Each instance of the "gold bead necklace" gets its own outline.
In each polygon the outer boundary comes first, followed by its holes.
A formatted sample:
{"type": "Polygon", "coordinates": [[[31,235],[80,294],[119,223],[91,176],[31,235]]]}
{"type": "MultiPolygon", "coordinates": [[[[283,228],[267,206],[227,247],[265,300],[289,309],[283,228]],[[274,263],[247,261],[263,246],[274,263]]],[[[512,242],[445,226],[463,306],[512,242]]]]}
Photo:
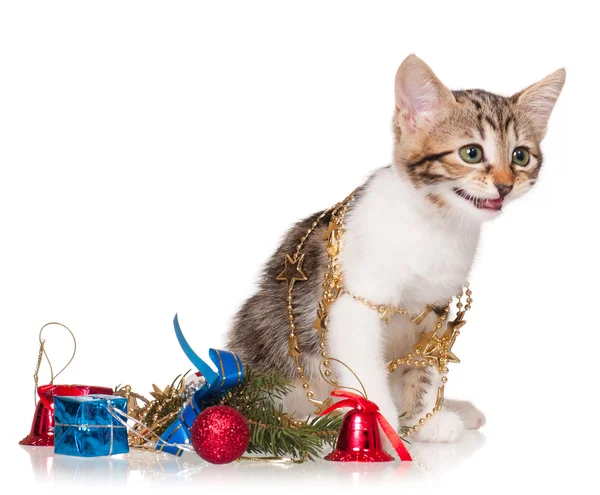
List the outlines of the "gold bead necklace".
{"type": "MultiPolygon", "coordinates": [[[[332,373],[330,360],[334,360],[326,351],[327,319],[330,307],[344,292],[357,301],[378,312],[381,318],[389,325],[394,314],[409,315],[408,311],[400,306],[376,304],[368,299],[352,293],[343,287],[341,265],[339,257],[342,247],[342,239],[344,231],[344,217],[354,197],[355,191],[342,201],[320,214],[303,235],[292,256],[286,254],[284,270],[275,279],[288,282],[287,308],[290,331],[288,342],[289,348],[288,352],[293,361],[309,402],[315,407],[317,415],[333,404],[331,397],[321,401],[316,399],[300,362],[301,351],[297,339],[293,301],[293,291],[295,282],[309,280],[302,268],[304,257],[302,250],[306,241],[324,217],[331,213],[331,218],[325,238],[328,256],[328,261],[322,286],[323,292],[317,308],[317,317],[313,326],[319,335],[322,372],[326,380],[334,385],[339,386],[338,382],[331,378],[332,373]]],[[[451,299],[440,315],[433,331],[429,333],[422,332],[411,353],[388,362],[386,366],[389,373],[394,372],[400,365],[426,368],[430,366],[435,367],[440,375],[442,384],[438,388],[436,402],[431,412],[420,418],[417,424],[403,429],[400,436],[408,436],[417,431],[436,413],[441,410],[444,396],[444,387],[447,382],[448,363],[461,361],[452,353],[452,348],[461,328],[466,322],[463,318],[465,313],[471,308],[472,293],[466,283],[466,290],[457,295],[457,316],[452,322],[448,322],[446,330],[440,337],[438,333],[442,328],[450,309],[451,299]],[[467,296],[464,308],[461,300],[463,293],[467,296]]],[[[436,308],[432,305],[428,305],[419,313],[409,318],[417,326],[436,308]]]]}

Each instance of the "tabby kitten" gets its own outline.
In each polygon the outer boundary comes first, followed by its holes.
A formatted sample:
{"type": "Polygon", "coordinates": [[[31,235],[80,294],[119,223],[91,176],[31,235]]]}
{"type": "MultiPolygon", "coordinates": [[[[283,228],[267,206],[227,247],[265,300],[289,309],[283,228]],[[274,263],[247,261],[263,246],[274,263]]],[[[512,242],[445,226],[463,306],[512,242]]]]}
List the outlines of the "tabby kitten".
{"type": "MultiPolygon", "coordinates": [[[[549,118],[564,83],[566,74],[563,68],[508,99],[482,90],[449,91],[420,58],[410,55],[399,67],[395,82],[394,145],[392,165],[376,170],[356,194],[345,219],[344,243],[340,257],[346,290],[380,304],[399,305],[416,315],[429,303],[441,308],[462,289],[472,265],[483,221],[498,217],[504,205],[525,194],[536,182],[542,163],[540,144],[545,134],[549,118]]],[[[440,378],[433,368],[402,368],[388,376],[385,365],[390,359],[408,354],[422,331],[430,332],[439,317],[433,312],[418,326],[402,315],[395,315],[388,326],[374,310],[343,293],[331,307],[328,319],[328,354],[347,363],[361,379],[369,395],[395,429],[400,429],[400,414],[403,423],[412,424],[434,407],[440,378]]],[[[287,284],[275,279],[283,270],[285,255],[292,253],[309,226],[319,216],[319,212],[293,226],[264,269],[259,291],[242,306],[228,335],[228,349],[237,352],[245,363],[260,371],[279,370],[293,378],[298,386],[283,404],[287,410],[296,411],[297,417],[314,413],[288,353],[287,284]]],[[[327,259],[324,238],[329,220],[328,214],[305,243],[303,268],[309,279],[294,285],[295,321],[303,369],[317,398],[326,399],[330,390],[319,375],[320,352],[318,335],[313,326],[327,259]]],[[[426,423],[416,435],[417,440],[447,442],[458,440],[465,429],[480,428],[486,417],[469,402],[446,400],[443,409],[426,423]]],[[[334,368],[342,384],[355,384],[347,369],[334,368]]],[[[332,204],[344,198],[328,198],[332,204]]]]}

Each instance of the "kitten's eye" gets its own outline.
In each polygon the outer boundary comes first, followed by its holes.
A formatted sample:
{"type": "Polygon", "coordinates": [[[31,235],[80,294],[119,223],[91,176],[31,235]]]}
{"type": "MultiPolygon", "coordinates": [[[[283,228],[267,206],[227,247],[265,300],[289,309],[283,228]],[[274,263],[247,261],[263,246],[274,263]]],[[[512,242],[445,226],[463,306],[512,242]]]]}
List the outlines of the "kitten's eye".
{"type": "Polygon", "coordinates": [[[512,163],[519,166],[525,166],[529,163],[530,155],[527,149],[521,147],[517,147],[513,152],[512,159],[512,163]]]}
{"type": "Polygon", "coordinates": [[[480,146],[474,145],[469,145],[460,149],[459,152],[460,157],[467,163],[472,164],[480,163],[483,159],[483,151],[480,146]]]}

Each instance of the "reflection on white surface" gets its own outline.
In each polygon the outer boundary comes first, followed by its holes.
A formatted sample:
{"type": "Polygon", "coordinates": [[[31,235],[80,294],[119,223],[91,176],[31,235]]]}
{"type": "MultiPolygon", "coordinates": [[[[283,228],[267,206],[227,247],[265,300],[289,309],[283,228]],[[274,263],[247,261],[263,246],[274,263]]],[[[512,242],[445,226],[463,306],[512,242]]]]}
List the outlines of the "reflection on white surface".
{"type": "Polygon", "coordinates": [[[286,465],[251,462],[241,462],[230,465],[211,465],[192,453],[186,453],[181,457],[133,449],[129,454],[106,457],[85,458],[60,455],[54,455],[52,447],[21,447],[29,453],[33,474],[36,481],[45,482],[52,481],[61,483],[104,482],[114,485],[125,485],[130,480],[175,483],[212,482],[245,483],[271,481],[278,482],[300,481],[304,484],[319,483],[325,481],[355,485],[360,484],[378,483],[382,481],[410,481],[419,479],[440,477],[445,471],[451,470],[481,448],[485,441],[484,434],[472,430],[457,444],[431,444],[415,443],[408,447],[415,461],[411,463],[390,462],[380,463],[346,463],[322,461],[286,465]]]}

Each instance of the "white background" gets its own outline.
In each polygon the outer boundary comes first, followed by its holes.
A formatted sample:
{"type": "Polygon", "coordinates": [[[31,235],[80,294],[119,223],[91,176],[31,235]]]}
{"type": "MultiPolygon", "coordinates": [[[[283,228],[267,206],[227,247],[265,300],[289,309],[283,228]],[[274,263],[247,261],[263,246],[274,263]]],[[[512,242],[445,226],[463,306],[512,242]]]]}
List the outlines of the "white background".
{"type": "MultiPolygon", "coordinates": [[[[127,383],[145,394],[153,383],[163,386],[190,367],[173,336],[172,319],[176,311],[192,345],[204,356],[209,347],[219,347],[233,314],[252,290],[261,267],[291,222],[339,201],[371,172],[390,162],[394,74],[403,57],[416,52],[452,89],[477,87],[508,95],[565,66],[567,83],[552,117],[543,150],[546,158],[540,182],[531,193],[486,227],[473,275],[474,307],[455,350],[463,362],[451,369],[448,396],[473,400],[488,416],[484,445],[464,459],[447,447],[428,449],[436,477],[450,491],[521,486],[551,489],[577,488],[590,479],[592,461],[597,459],[597,413],[591,406],[597,397],[598,303],[598,105],[598,27],[585,2],[353,2],[19,2],[0,3],[0,280],[2,405],[1,409],[3,482],[28,486],[35,483],[27,453],[15,444],[29,431],[33,408],[32,389],[40,326],[54,320],[70,326],[77,336],[78,356],[57,382],[108,385],[127,383]]],[[[212,479],[218,482],[275,481],[280,484],[313,477],[360,487],[365,473],[324,463],[298,477],[252,467],[224,466],[212,479]]],[[[49,329],[47,349],[56,368],[69,357],[69,340],[58,330],[49,329]]],[[[410,477],[418,489],[430,487],[431,474],[423,469],[410,477]]],[[[128,487],[153,487],[133,472],[128,487]]],[[[64,489],[56,480],[44,490],[64,489]]],[[[402,479],[392,478],[397,490],[402,491],[402,479]]],[[[50,376],[44,366],[41,381],[50,376]]]]}

